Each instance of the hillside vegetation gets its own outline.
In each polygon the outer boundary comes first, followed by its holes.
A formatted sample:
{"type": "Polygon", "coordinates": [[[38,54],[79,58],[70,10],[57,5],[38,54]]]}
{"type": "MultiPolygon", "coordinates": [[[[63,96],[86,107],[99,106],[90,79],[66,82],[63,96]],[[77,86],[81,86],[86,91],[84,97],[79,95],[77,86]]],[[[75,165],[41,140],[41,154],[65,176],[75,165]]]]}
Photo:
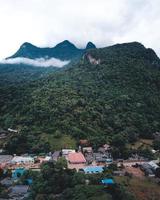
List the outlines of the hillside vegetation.
{"type": "MultiPolygon", "coordinates": [[[[79,63],[58,72],[55,72],[44,78],[26,85],[21,85],[1,87],[0,92],[1,96],[0,101],[0,126],[4,128],[11,127],[21,129],[28,143],[26,148],[32,149],[36,142],[43,143],[40,139],[42,133],[51,134],[59,138],[63,135],[68,135],[72,137],[77,141],[81,138],[87,138],[93,142],[98,144],[107,141],[111,141],[113,136],[120,135],[124,137],[126,141],[133,142],[137,137],[148,138],[152,138],[152,134],[156,131],[160,129],[160,105],[159,101],[160,97],[160,61],[152,49],[147,49],[139,43],[134,42],[132,43],[115,45],[108,48],[88,50],[79,63]],[[90,63],[89,56],[99,61],[100,64],[90,63]]],[[[16,137],[16,142],[19,141],[16,137]]]]}

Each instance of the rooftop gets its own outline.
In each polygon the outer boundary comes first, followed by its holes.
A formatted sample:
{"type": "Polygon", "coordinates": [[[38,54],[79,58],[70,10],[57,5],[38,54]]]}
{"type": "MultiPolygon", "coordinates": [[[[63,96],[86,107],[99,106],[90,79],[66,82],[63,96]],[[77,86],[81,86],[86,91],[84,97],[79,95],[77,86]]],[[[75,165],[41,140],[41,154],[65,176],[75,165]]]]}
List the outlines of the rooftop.
{"type": "Polygon", "coordinates": [[[9,194],[10,197],[14,197],[12,196],[16,197],[14,196],[19,196],[27,194],[29,187],[30,186],[24,185],[16,185],[12,187],[10,187],[10,191],[11,191],[9,194]]]}
{"type": "Polygon", "coordinates": [[[87,167],[83,169],[85,173],[99,173],[103,172],[103,166],[90,166],[88,167],[87,167]]]}
{"type": "Polygon", "coordinates": [[[109,178],[105,178],[107,179],[103,179],[100,181],[104,184],[110,185],[115,183],[114,182],[113,179],[109,178]]]}
{"type": "Polygon", "coordinates": [[[12,160],[13,156],[9,155],[0,155],[0,164],[3,163],[8,162],[12,160]]]}
{"type": "Polygon", "coordinates": [[[70,153],[69,152],[68,159],[70,163],[78,163],[76,164],[81,163],[86,163],[86,160],[84,156],[81,152],[78,152],[74,153],[70,153]]]}

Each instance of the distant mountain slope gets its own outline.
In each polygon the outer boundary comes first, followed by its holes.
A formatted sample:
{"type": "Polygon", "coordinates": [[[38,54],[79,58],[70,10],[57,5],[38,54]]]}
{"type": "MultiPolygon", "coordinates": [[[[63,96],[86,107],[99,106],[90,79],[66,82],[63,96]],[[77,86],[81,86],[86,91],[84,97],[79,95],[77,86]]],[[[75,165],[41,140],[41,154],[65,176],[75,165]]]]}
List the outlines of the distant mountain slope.
{"type": "Polygon", "coordinates": [[[43,78],[48,75],[48,74],[56,71],[60,69],[59,68],[53,67],[43,68],[45,67],[37,67],[20,64],[0,64],[0,87],[1,87],[5,85],[19,84],[20,83],[22,84],[27,83],[31,81],[33,81],[43,77],[43,78]]]}
{"type": "Polygon", "coordinates": [[[99,140],[106,141],[114,135],[119,133],[124,135],[128,140],[130,136],[136,137],[140,136],[146,138],[151,137],[153,132],[160,130],[160,105],[159,101],[160,97],[160,60],[152,49],[147,49],[139,43],[133,42],[134,43],[120,44],[105,48],[99,49],[89,50],[78,63],[61,71],[54,73],[43,79],[24,87],[20,86],[15,88],[8,88],[7,91],[1,88],[0,109],[1,116],[0,121],[1,127],[8,127],[21,128],[27,126],[30,130],[28,133],[28,143],[30,147],[35,145],[34,138],[37,143],[41,138],[37,141],[36,136],[44,133],[58,136],[62,134],[67,134],[72,136],[78,140],[80,138],[87,138],[98,143],[99,140]]]}
{"type": "Polygon", "coordinates": [[[81,56],[86,50],[87,49],[96,48],[96,47],[93,43],[89,42],[88,43],[86,47],[86,49],[79,49],[73,44],[67,40],[64,41],[56,45],[55,47],[51,48],[40,48],[33,45],[29,43],[24,43],[20,48],[13,56],[9,57],[10,58],[23,57],[32,59],[41,58],[51,58],[53,57],[62,60],[71,60],[81,56]]]}

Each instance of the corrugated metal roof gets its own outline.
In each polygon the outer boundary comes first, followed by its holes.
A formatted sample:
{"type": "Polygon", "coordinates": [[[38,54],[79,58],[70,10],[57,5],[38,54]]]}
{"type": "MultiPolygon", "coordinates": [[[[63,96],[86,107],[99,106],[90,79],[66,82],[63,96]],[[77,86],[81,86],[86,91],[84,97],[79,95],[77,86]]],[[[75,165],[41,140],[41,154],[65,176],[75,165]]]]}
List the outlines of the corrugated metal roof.
{"type": "Polygon", "coordinates": [[[102,179],[102,181],[100,181],[104,184],[108,184],[106,185],[110,184],[114,184],[114,183],[113,179],[107,178],[106,179],[102,179]]]}
{"type": "Polygon", "coordinates": [[[85,173],[99,173],[103,172],[103,166],[90,166],[88,167],[87,167],[83,169],[85,173]]]}

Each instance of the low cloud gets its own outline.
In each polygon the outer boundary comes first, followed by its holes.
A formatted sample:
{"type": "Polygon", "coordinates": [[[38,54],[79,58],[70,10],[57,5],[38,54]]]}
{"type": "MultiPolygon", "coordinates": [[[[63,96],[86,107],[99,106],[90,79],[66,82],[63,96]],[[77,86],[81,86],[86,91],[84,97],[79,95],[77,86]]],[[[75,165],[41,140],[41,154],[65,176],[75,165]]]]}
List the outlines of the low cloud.
{"type": "Polygon", "coordinates": [[[18,57],[18,58],[5,59],[1,61],[0,60],[0,64],[22,64],[34,66],[39,67],[62,67],[68,64],[69,64],[70,61],[64,61],[54,58],[46,59],[42,58],[36,59],[31,59],[22,57],[18,57]]]}

